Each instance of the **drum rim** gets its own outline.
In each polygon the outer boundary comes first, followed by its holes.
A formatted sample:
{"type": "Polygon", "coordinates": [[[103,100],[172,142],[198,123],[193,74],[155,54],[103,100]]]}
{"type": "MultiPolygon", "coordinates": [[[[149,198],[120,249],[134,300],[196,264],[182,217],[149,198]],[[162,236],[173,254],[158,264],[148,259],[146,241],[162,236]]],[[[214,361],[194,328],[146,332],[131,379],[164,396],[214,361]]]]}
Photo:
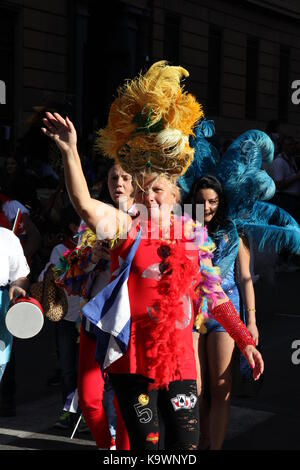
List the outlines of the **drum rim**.
{"type": "Polygon", "coordinates": [[[43,309],[39,301],[33,297],[27,296],[29,297],[18,297],[15,301],[11,308],[15,305],[18,304],[22,303],[27,304],[31,304],[36,306],[41,310],[42,314],[43,312],[44,314],[43,309]]]}

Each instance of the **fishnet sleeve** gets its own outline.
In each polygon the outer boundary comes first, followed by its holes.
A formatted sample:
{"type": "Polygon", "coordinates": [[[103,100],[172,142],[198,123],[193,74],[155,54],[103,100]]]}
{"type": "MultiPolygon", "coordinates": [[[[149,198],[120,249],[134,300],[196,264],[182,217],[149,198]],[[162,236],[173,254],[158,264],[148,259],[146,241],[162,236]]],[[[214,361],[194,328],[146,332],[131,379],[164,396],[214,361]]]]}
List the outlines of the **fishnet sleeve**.
{"type": "Polygon", "coordinates": [[[219,322],[225,329],[232,338],[233,338],[242,353],[246,346],[251,345],[255,347],[255,343],[252,337],[248,331],[244,323],[240,319],[231,301],[230,300],[217,306],[213,309],[211,313],[215,320],[219,322]]]}

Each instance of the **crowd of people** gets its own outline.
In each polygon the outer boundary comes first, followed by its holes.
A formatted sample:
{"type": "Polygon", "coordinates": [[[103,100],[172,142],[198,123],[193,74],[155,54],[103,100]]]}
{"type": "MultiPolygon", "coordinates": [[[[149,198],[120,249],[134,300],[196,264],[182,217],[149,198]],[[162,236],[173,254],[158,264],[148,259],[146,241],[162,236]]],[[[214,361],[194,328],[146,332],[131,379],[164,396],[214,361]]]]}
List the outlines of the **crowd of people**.
{"type": "MultiPolygon", "coordinates": [[[[279,121],[271,121],[267,127],[267,130],[274,144],[274,159],[271,165],[265,168],[276,184],[276,191],[274,196],[270,202],[280,207],[292,215],[298,224],[300,223],[300,141],[289,135],[283,133],[279,121]]],[[[300,257],[289,254],[284,250],[279,256],[276,268],[276,272],[292,272],[300,269],[300,257]]]]}
{"type": "MultiPolygon", "coordinates": [[[[55,326],[59,374],[56,378],[62,393],[62,412],[54,425],[73,429],[80,418],[82,430],[89,429],[98,449],[139,450],[148,449],[185,450],[221,449],[226,435],[229,417],[233,354],[235,343],[247,361],[255,381],[263,374],[263,359],[258,349],[259,337],[255,314],[255,297],[251,269],[251,244],[255,238],[253,212],[257,222],[266,206],[258,206],[269,191],[273,202],[299,221],[300,191],[296,141],[270,128],[267,133],[247,134],[236,147],[236,140],[220,142],[208,130],[201,106],[193,96],[183,91],[179,80],[188,73],[180,67],[172,67],[162,61],[153,65],[147,72],[121,87],[110,111],[108,125],[94,136],[90,152],[82,155],[73,122],[55,109],[39,109],[33,117],[29,131],[20,142],[16,152],[6,157],[0,181],[1,225],[7,237],[20,210],[23,217],[18,234],[24,254],[22,269],[12,276],[6,275],[2,290],[11,282],[8,296],[25,295],[29,282],[42,281],[49,266],[55,266],[56,284],[65,290],[68,300],[67,314],[55,326]],[[252,169],[246,163],[237,176],[247,172],[263,176],[243,207],[229,188],[228,168],[234,165],[229,158],[233,155],[238,164],[243,144],[248,157],[252,151],[262,153],[252,169]],[[198,220],[195,212],[190,216],[176,214],[175,208],[182,203],[204,206],[204,220],[198,220]],[[65,404],[76,392],[79,399],[79,411],[71,414],[65,404]],[[191,143],[199,125],[199,148],[191,143]],[[96,159],[94,145],[103,156],[96,159]]],[[[12,346],[3,368],[0,390],[0,416],[15,415],[14,355],[12,346]]],[[[265,236],[277,222],[273,213],[262,224],[265,236]]],[[[281,240],[280,250],[294,251],[281,240]]]]}
{"type": "Polygon", "coordinates": [[[270,125],[268,128],[269,134],[274,144],[274,159],[272,163],[267,169],[268,172],[276,184],[276,193],[273,199],[273,202],[284,209],[291,214],[298,223],[300,223],[300,141],[289,135],[286,135],[282,133],[279,122],[273,130],[270,125]]]}

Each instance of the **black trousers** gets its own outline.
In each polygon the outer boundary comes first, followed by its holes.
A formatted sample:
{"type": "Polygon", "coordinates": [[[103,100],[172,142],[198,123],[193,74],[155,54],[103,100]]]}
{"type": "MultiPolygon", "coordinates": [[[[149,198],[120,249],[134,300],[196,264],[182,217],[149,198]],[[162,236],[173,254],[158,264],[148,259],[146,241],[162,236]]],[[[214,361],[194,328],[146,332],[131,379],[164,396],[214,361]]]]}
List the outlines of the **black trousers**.
{"type": "Polygon", "coordinates": [[[55,325],[57,336],[58,356],[59,364],[61,371],[62,393],[62,403],[64,404],[68,395],[77,388],[77,381],[78,359],[79,345],[77,341],[79,334],[76,328],[75,322],[66,320],[62,320],[55,325]]]}
{"type": "Polygon", "coordinates": [[[198,420],[199,412],[196,385],[196,380],[187,380],[171,382],[168,390],[163,389],[148,391],[149,380],[144,377],[132,374],[109,374],[129,436],[131,450],[154,450],[163,448],[159,443],[161,423],[159,419],[163,420],[165,437],[165,450],[197,450],[199,438],[199,425],[198,420]]]}

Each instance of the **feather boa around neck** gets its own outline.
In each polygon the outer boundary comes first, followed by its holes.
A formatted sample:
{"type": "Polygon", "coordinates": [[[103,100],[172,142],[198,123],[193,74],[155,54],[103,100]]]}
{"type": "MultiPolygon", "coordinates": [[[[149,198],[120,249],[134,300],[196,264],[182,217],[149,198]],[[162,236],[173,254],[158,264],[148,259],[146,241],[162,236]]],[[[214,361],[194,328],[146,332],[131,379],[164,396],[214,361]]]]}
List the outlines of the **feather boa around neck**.
{"type": "Polygon", "coordinates": [[[161,241],[160,249],[169,252],[169,256],[162,260],[166,267],[158,283],[158,291],[161,297],[158,303],[152,306],[151,315],[145,325],[148,337],[146,350],[149,352],[146,358],[149,366],[154,372],[155,382],[150,384],[149,389],[167,388],[174,376],[179,376],[182,365],[183,352],[189,341],[182,342],[182,334],[179,325],[185,322],[185,316],[184,305],[188,297],[192,307],[193,302],[196,308],[195,325],[199,330],[203,321],[208,315],[208,302],[214,306],[218,295],[214,288],[220,283],[217,268],[203,268],[202,263],[213,256],[214,245],[207,235],[207,230],[195,222],[188,216],[181,218],[174,216],[172,227],[170,231],[170,239],[161,241]],[[186,245],[193,243],[198,255],[199,263],[195,264],[186,245]],[[178,224],[182,225],[183,239],[174,239],[174,232],[178,234],[178,224]]]}
{"type": "Polygon", "coordinates": [[[195,293],[195,286],[200,283],[200,271],[196,268],[194,263],[188,258],[185,248],[185,244],[177,240],[171,240],[169,243],[165,241],[161,244],[161,248],[166,247],[170,250],[170,256],[166,259],[167,269],[162,275],[161,279],[158,283],[158,291],[161,297],[158,303],[151,308],[151,316],[145,325],[146,330],[147,328],[148,345],[145,349],[150,352],[147,358],[149,367],[154,370],[155,381],[149,388],[167,388],[174,375],[180,375],[182,353],[187,344],[179,340],[181,335],[177,325],[184,321],[184,296],[188,296],[193,300],[195,293]]]}

